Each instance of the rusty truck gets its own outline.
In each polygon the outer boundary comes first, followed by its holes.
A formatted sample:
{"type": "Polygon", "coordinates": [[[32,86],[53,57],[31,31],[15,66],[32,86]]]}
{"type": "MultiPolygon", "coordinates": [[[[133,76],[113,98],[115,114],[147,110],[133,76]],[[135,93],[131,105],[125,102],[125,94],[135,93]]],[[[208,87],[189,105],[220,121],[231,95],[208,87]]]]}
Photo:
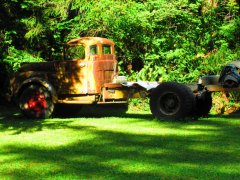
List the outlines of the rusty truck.
{"type": "MultiPolygon", "coordinates": [[[[115,52],[114,42],[106,38],[94,37],[83,37],[70,40],[64,49],[63,60],[23,64],[19,71],[14,74],[10,81],[10,95],[17,103],[21,111],[26,117],[33,118],[47,118],[52,115],[58,105],[70,104],[68,105],[76,104],[84,106],[88,104],[127,104],[130,98],[150,98],[150,108],[154,117],[168,119],[183,119],[186,117],[197,117],[206,116],[211,109],[212,103],[211,91],[215,91],[211,86],[207,86],[213,84],[210,79],[215,79],[219,77],[206,77],[201,79],[198,84],[192,86],[180,84],[175,82],[167,82],[163,83],[157,82],[146,82],[142,81],[134,82],[128,82],[125,76],[118,76],[118,64],[115,52]]],[[[224,88],[222,84],[217,82],[216,86],[224,88]]],[[[66,109],[61,110],[66,112],[66,109]]]]}

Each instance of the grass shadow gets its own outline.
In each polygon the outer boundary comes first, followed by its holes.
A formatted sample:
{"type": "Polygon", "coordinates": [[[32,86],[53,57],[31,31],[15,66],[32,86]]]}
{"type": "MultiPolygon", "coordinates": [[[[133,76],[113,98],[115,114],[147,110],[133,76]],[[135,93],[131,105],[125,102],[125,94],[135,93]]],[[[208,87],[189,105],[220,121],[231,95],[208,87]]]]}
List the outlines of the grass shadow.
{"type": "Polygon", "coordinates": [[[6,131],[11,130],[16,131],[12,134],[19,134],[22,132],[28,132],[41,131],[43,127],[47,127],[52,129],[61,128],[65,127],[73,121],[73,119],[80,118],[80,119],[85,118],[87,119],[92,118],[127,118],[132,118],[150,121],[150,120],[154,120],[153,119],[152,115],[148,113],[138,114],[134,114],[119,111],[119,109],[105,108],[107,107],[97,106],[92,106],[88,105],[84,107],[83,107],[79,113],[71,116],[65,117],[61,117],[56,116],[50,119],[30,119],[25,117],[20,113],[18,108],[14,106],[0,106],[0,130],[2,131],[6,131]],[[48,121],[50,120],[51,122],[48,121]]]}
{"type": "Polygon", "coordinates": [[[29,119],[23,116],[16,107],[11,105],[12,106],[0,106],[0,131],[6,131],[10,129],[15,130],[17,134],[23,132],[27,132],[42,131],[43,126],[47,126],[52,129],[67,127],[67,125],[71,123],[74,119],[78,119],[87,118],[85,119],[94,118],[114,118],[135,119],[137,123],[137,121],[144,121],[148,122],[151,121],[156,122],[160,124],[166,124],[171,127],[176,127],[181,128],[182,126],[194,124],[195,125],[210,125],[221,126],[224,124],[228,124],[227,121],[221,121],[221,119],[231,119],[240,120],[240,111],[234,113],[229,115],[211,115],[207,118],[201,118],[197,120],[187,119],[183,121],[165,120],[158,120],[154,118],[150,112],[140,112],[142,113],[134,112],[122,112],[121,109],[115,109],[110,107],[98,106],[87,105],[83,107],[79,113],[73,116],[60,118],[55,116],[50,123],[48,119],[29,119]],[[220,121],[207,120],[212,118],[220,119],[220,121]]]}
{"type": "Polygon", "coordinates": [[[64,119],[69,118],[94,118],[113,117],[118,117],[135,118],[139,118],[146,119],[151,120],[149,119],[154,119],[150,112],[142,112],[138,113],[130,112],[126,109],[126,106],[121,107],[121,106],[102,105],[83,105],[77,113],[70,115],[72,114],[67,114],[66,116],[58,115],[59,114],[54,114],[53,118],[60,118],[64,119]]]}
{"type": "MultiPolygon", "coordinates": [[[[80,118],[35,120],[26,119],[19,114],[17,109],[13,107],[2,107],[0,111],[0,132],[6,132],[7,140],[3,141],[6,145],[0,145],[0,176],[12,179],[21,178],[39,178],[43,179],[47,178],[86,179],[110,179],[114,178],[119,179],[207,179],[210,177],[213,179],[237,179],[240,175],[239,132],[239,121],[235,121],[237,118],[220,117],[216,116],[202,119],[189,123],[158,121],[150,121],[153,119],[151,113],[141,114],[127,114],[119,118],[117,115],[113,116],[108,116],[107,112],[99,116],[88,109],[80,118]],[[108,122],[104,117],[115,117],[113,121],[108,122]],[[89,122],[88,118],[92,118],[93,123],[89,122]],[[13,143],[8,143],[9,138],[13,143]],[[15,140],[17,138],[22,141],[15,140]]],[[[100,110],[99,114],[104,113],[100,110]]]]}
{"type": "MultiPolygon", "coordinates": [[[[54,148],[54,149],[34,147],[27,147],[15,145],[8,146],[4,150],[6,154],[18,154],[18,163],[26,164],[26,161],[34,166],[29,169],[18,169],[10,176],[15,177],[37,178],[41,174],[41,178],[63,177],[78,178],[104,178],[145,179],[159,179],[166,178],[181,179],[198,178],[203,179],[211,177],[212,179],[219,178],[225,179],[232,178],[236,178],[240,176],[239,171],[231,172],[221,169],[227,164],[230,168],[239,163],[239,152],[234,150],[230,154],[228,147],[225,151],[221,145],[215,145],[215,143],[221,143],[216,137],[209,135],[201,140],[195,135],[184,136],[170,135],[145,135],[94,129],[85,128],[84,131],[95,136],[93,139],[81,140],[77,141],[71,145],[54,148]],[[206,149],[201,149],[200,146],[209,147],[206,149]]],[[[3,163],[6,164],[15,164],[15,159],[3,163]]],[[[222,143],[226,143],[224,140],[222,143]]]]}

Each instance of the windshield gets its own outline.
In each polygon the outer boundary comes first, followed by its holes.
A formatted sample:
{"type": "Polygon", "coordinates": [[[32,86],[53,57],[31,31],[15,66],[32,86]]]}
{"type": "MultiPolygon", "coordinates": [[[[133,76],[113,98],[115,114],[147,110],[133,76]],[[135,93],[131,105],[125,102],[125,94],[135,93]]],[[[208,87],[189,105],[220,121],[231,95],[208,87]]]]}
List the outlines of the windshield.
{"type": "Polygon", "coordinates": [[[85,57],[85,47],[82,45],[78,45],[80,46],[71,46],[67,49],[66,53],[66,57],[68,60],[71,59],[84,59],[85,57]]]}

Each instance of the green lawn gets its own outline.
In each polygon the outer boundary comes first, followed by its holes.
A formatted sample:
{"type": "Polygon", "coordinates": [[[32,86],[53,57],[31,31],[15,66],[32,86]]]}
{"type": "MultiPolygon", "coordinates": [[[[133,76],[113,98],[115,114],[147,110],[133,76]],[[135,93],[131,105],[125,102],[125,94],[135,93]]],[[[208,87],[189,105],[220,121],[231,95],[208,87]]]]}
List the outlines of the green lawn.
{"type": "Polygon", "coordinates": [[[7,179],[118,179],[233,179],[240,179],[240,114],[228,116],[214,116],[196,121],[188,122],[171,122],[154,120],[149,112],[143,112],[138,114],[130,112],[123,116],[101,114],[93,115],[91,111],[87,111],[82,115],[76,118],[67,118],[65,119],[57,118],[42,120],[29,120],[25,119],[12,107],[0,107],[0,179],[7,179]]]}

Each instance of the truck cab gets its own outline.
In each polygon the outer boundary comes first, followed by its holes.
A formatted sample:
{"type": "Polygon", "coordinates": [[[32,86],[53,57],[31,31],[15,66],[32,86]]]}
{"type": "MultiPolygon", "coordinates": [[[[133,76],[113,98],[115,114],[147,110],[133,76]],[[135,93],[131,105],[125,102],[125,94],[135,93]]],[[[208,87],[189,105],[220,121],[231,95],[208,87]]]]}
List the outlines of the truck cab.
{"type": "Polygon", "coordinates": [[[118,73],[117,70],[117,63],[113,41],[105,38],[93,37],[85,37],[70,40],[66,45],[64,52],[64,60],[45,62],[24,64],[17,73],[16,72],[10,82],[11,92],[12,97],[16,99],[22,112],[29,117],[47,117],[52,114],[55,104],[90,104],[113,103],[127,103],[128,96],[128,92],[125,87],[118,83],[113,82],[118,73]],[[43,112],[36,115],[38,109],[42,109],[43,112]]]}
{"type": "Polygon", "coordinates": [[[114,43],[110,40],[103,38],[93,38],[84,38],[74,39],[68,42],[65,52],[65,61],[61,63],[59,68],[59,72],[63,72],[63,76],[60,85],[61,89],[60,94],[96,94],[101,93],[103,85],[106,83],[111,83],[117,74],[117,62],[114,50],[114,43]]]}

